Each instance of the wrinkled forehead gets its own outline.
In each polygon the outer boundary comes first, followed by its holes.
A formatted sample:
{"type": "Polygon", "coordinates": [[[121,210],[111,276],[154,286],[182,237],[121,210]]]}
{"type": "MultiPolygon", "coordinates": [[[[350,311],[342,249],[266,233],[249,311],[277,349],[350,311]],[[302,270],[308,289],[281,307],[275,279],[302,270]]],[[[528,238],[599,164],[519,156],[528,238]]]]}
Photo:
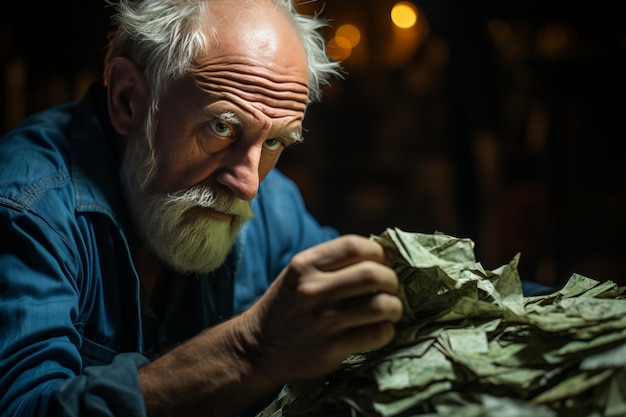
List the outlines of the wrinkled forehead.
{"type": "Polygon", "coordinates": [[[190,72],[199,88],[214,98],[223,98],[239,103],[256,103],[261,110],[271,112],[304,112],[308,101],[308,69],[305,51],[291,17],[265,0],[250,1],[242,0],[223,0],[212,3],[204,20],[204,29],[209,45],[208,49],[197,57],[190,72]]]}

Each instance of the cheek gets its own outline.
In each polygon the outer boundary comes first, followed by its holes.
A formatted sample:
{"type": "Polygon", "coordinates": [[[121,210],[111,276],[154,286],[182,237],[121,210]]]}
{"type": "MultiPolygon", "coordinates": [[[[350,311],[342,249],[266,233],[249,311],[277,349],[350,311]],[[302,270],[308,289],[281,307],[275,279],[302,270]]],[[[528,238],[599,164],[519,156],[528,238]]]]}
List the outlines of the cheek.
{"type": "Polygon", "coordinates": [[[155,140],[155,149],[157,161],[157,170],[154,182],[151,187],[152,191],[160,193],[177,191],[188,188],[204,180],[214,169],[209,159],[199,150],[196,142],[192,135],[185,134],[184,129],[174,125],[170,125],[157,133],[155,140]]]}
{"type": "Polygon", "coordinates": [[[175,144],[179,142],[176,130],[173,125],[163,123],[161,127],[157,129],[154,141],[154,147],[157,164],[157,177],[158,183],[153,185],[161,192],[166,185],[168,178],[175,176],[181,165],[179,161],[183,160],[182,149],[175,144]]]}

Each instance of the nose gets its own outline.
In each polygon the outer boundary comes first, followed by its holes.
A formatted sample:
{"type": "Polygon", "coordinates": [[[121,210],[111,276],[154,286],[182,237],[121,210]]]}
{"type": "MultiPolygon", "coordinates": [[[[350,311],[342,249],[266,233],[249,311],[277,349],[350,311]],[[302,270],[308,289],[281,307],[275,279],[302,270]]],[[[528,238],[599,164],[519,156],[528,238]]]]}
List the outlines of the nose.
{"type": "Polygon", "coordinates": [[[255,197],[258,191],[259,183],[259,168],[262,148],[258,146],[254,145],[237,149],[233,149],[230,154],[216,174],[216,180],[221,184],[230,189],[233,194],[237,197],[244,200],[249,201],[255,197]]]}

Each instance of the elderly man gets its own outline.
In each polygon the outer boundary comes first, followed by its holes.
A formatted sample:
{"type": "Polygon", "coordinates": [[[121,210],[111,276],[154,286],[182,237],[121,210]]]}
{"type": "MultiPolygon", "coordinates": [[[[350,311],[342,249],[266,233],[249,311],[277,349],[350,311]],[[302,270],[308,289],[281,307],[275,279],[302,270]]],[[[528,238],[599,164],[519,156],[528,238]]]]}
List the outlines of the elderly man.
{"type": "Polygon", "coordinates": [[[381,246],[357,235],[340,237],[331,229],[321,227],[306,211],[295,185],[274,168],[282,150],[302,140],[302,123],[308,103],[320,99],[320,85],[338,70],[325,56],[317,19],[297,14],[291,0],[121,0],[115,3],[118,28],[110,40],[103,83],[93,86],[80,103],[70,103],[33,115],[0,141],[0,416],[75,416],[236,415],[271,396],[287,381],[320,376],[332,370],[349,354],[385,345],[393,336],[393,324],[402,315],[395,272],[386,265],[381,246]]]}

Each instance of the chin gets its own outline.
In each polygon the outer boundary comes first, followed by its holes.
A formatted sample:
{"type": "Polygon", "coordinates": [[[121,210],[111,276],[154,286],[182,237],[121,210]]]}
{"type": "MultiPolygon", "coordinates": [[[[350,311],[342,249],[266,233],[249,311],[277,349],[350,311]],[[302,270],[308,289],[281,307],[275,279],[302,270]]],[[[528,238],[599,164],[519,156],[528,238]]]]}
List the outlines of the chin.
{"type": "Polygon", "coordinates": [[[235,243],[238,233],[245,222],[234,216],[232,223],[207,216],[194,216],[193,220],[189,219],[183,224],[171,228],[166,232],[150,238],[153,249],[162,260],[174,270],[182,274],[202,274],[214,271],[222,266],[235,243]]]}

